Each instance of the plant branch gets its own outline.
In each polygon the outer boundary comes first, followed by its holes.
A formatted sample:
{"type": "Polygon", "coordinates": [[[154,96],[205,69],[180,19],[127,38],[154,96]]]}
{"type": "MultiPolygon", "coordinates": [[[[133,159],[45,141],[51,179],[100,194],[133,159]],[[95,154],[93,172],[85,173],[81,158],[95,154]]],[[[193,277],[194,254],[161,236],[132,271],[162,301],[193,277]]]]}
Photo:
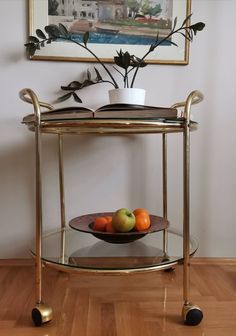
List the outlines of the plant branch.
{"type": "Polygon", "coordinates": [[[176,21],[175,19],[175,22],[174,27],[168,35],[155,43],[156,44],[151,45],[149,49],[140,60],[139,63],[136,68],[132,78],[131,87],[133,87],[137,74],[141,64],[151,52],[152,52],[159,46],[169,39],[173,35],[178,33],[182,34],[185,38],[191,41],[193,38],[192,32],[193,34],[193,31],[196,35],[196,32],[201,30],[204,28],[205,24],[198,22],[197,24],[190,26],[184,26],[184,25],[189,19],[191,15],[189,17],[185,19],[182,25],[177,29],[175,29],[176,21]],[[182,33],[182,31],[185,31],[185,34],[182,33]]]}
{"type": "MultiPolygon", "coordinates": [[[[142,58],[130,54],[128,51],[124,52],[120,49],[114,57],[114,64],[123,70],[120,70],[116,67],[112,65],[111,68],[104,63],[87,45],[89,38],[89,32],[85,32],[83,35],[82,42],[78,42],[63,24],[54,25],[52,24],[44,27],[47,37],[41,29],[36,29],[36,36],[29,36],[28,41],[25,45],[27,51],[30,57],[34,55],[36,51],[57,40],[62,40],[71,42],[86,50],[98,63],[105,70],[109,80],[103,80],[97,68],[94,68],[97,76],[95,80],[92,80],[89,70],[87,70],[87,79],[83,82],[73,81],[68,86],[62,87],[63,90],[70,91],[69,94],[60,97],[63,99],[68,99],[72,94],[76,101],[80,103],[80,99],[75,92],[87,86],[100,83],[109,83],[116,89],[120,87],[109,69],[115,69],[122,77],[124,85],[124,88],[129,87],[133,88],[139,69],[146,66],[145,60],[149,54],[162,44],[170,39],[174,34],[180,34],[185,40],[192,41],[197,32],[203,30],[205,26],[204,22],[199,22],[190,26],[191,13],[184,20],[182,24],[179,28],[176,28],[177,24],[177,17],[174,19],[172,28],[168,35],[160,39],[159,38],[159,34],[158,31],[155,40],[150,46],[142,58]],[[130,82],[130,77],[132,78],[131,85],[130,82]]],[[[177,44],[170,40],[169,44],[177,46],[177,44]]]]}
{"type": "Polygon", "coordinates": [[[115,88],[117,88],[119,87],[116,81],[109,70],[105,65],[99,58],[99,57],[95,56],[97,55],[85,45],[82,44],[76,41],[71,38],[64,38],[62,39],[68,40],[78,45],[88,51],[98,62],[104,69],[107,73],[111,79],[112,83],[115,88]]]}

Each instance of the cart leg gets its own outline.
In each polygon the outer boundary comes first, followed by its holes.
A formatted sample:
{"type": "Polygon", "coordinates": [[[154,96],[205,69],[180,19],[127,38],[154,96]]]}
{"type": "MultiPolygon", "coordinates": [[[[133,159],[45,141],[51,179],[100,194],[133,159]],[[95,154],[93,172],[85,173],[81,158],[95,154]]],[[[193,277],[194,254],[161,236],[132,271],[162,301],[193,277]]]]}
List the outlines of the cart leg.
{"type": "Polygon", "coordinates": [[[183,137],[183,191],[184,198],[183,203],[183,265],[183,295],[184,303],[182,311],[184,322],[188,325],[198,325],[201,321],[203,317],[203,314],[200,308],[191,303],[190,302],[190,244],[189,215],[190,195],[189,188],[190,190],[189,179],[190,155],[190,140],[189,117],[189,112],[186,120],[184,132],[183,137]]]}
{"type": "MultiPolygon", "coordinates": [[[[163,218],[167,220],[167,134],[163,133],[162,138],[162,172],[163,178],[162,176],[163,186],[163,218]]],[[[164,255],[162,261],[165,262],[169,261],[169,257],[167,253],[168,245],[168,230],[164,228],[163,233],[163,253],[164,255]]],[[[170,272],[174,270],[173,266],[168,268],[164,270],[167,272],[170,272]]]]}
{"type": "Polygon", "coordinates": [[[61,224],[61,251],[60,262],[64,264],[65,262],[65,233],[66,235],[65,229],[66,225],[65,216],[65,202],[64,183],[64,174],[63,155],[63,135],[59,133],[58,138],[58,156],[59,176],[60,198],[60,204],[61,224]]]}
{"type": "MultiPolygon", "coordinates": [[[[162,136],[162,171],[163,179],[162,177],[163,183],[163,218],[166,219],[167,219],[167,135],[164,133],[162,136]]],[[[163,232],[163,246],[164,258],[168,257],[167,256],[167,229],[164,229],[163,232]]]]}
{"type": "Polygon", "coordinates": [[[32,311],[32,319],[36,326],[40,326],[42,324],[51,320],[52,318],[52,309],[48,306],[42,302],[42,259],[41,261],[42,253],[42,186],[41,163],[41,144],[40,121],[40,111],[39,107],[36,111],[35,136],[35,146],[36,156],[35,160],[36,170],[36,239],[36,244],[35,248],[36,252],[35,261],[35,293],[36,305],[32,311]]]}

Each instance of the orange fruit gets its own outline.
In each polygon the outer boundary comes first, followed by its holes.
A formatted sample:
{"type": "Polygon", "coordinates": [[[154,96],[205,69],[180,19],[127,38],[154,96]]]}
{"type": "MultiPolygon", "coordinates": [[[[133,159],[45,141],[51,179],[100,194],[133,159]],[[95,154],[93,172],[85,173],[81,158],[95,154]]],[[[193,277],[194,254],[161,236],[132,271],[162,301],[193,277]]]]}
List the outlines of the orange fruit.
{"type": "Polygon", "coordinates": [[[112,216],[107,216],[103,217],[106,218],[107,222],[113,221],[112,220],[112,216]]]}
{"type": "Polygon", "coordinates": [[[112,233],[116,232],[112,224],[112,220],[111,220],[107,222],[106,227],[106,232],[108,232],[112,233]]]}
{"type": "Polygon", "coordinates": [[[136,220],[135,225],[135,230],[138,231],[142,231],[146,230],[150,227],[151,223],[150,222],[150,218],[149,216],[140,214],[140,215],[135,216],[136,220]]]}
{"type": "Polygon", "coordinates": [[[98,217],[96,218],[95,218],[93,226],[93,230],[100,231],[106,231],[106,227],[107,221],[106,217],[98,217]]]}
{"type": "Polygon", "coordinates": [[[148,211],[144,208],[136,208],[133,212],[135,216],[136,220],[135,229],[136,231],[140,231],[147,230],[150,226],[151,225],[150,220],[150,216],[148,211]]]}
{"type": "Polygon", "coordinates": [[[149,212],[144,208],[138,208],[133,211],[133,212],[135,216],[140,215],[142,215],[149,216],[149,212]]]}
{"type": "Polygon", "coordinates": [[[112,216],[103,216],[95,218],[94,224],[93,226],[93,230],[99,231],[103,231],[114,232],[116,231],[111,231],[112,229],[111,225],[112,221],[112,216]],[[109,223],[109,231],[107,230],[107,226],[109,223]]]}

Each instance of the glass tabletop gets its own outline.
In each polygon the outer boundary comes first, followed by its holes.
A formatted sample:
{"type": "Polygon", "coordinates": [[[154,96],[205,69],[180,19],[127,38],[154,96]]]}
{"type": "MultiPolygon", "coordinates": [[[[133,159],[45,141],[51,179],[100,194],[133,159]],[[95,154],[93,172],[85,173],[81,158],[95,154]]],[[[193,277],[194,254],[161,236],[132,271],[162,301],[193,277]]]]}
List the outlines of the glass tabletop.
{"type": "MultiPolygon", "coordinates": [[[[101,271],[105,272],[149,270],[166,268],[183,260],[183,238],[181,234],[168,229],[168,249],[166,254],[163,250],[163,231],[154,232],[146,235],[140,239],[129,243],[117,244],[110,243],[97,238],[91,234],[75,230],[67,226],[65,229],[59,230],[45,234],[42,241],[42,260],[48,264],[55,267],[73,268],[79,270],[101,271]]],[[[194,254],[197,249],[197,244],[195,240],[191,238],[190,243],[190,255],[194,254]]],[[[34,249],[32,249],[32,253],[35,254],[34,249]]]]}

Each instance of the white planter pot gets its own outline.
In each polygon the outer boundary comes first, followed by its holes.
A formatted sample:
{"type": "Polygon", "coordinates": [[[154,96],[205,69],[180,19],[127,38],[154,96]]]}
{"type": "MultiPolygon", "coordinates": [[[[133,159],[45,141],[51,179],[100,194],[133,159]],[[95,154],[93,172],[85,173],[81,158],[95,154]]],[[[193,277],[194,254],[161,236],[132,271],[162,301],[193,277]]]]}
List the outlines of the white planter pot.
{"type": "Polygon", "coordinates": [[[109,96],[110,104],[116,104],[120,103],[129,104],[135,104],[144,105],[145,101],[145,96],[146,92],[144,89],[132,88],[124,88],[122,89],[113,89],[109,91],[109,96]]]}

